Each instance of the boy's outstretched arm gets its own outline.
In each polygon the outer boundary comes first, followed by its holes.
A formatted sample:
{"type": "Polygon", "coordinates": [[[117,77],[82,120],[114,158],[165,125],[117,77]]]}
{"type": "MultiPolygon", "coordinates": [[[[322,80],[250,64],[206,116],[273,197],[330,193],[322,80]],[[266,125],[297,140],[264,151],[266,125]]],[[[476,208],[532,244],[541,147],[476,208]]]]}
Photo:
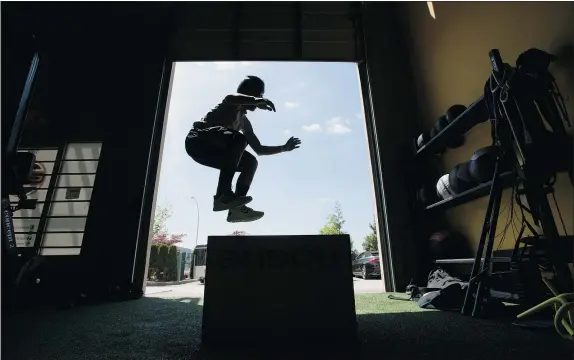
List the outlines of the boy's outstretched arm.
{"type": "Polygon", "coordinates": [[[262,109],[273,111],[275,112],[275,106],[270,100],[242,94],[230,94],[225,97],[224,102],[228,104],[240,106],[256,106],[262,109]]]}
{"type": "Polygon", "coordinates": [[[299,147],[300,141],[299,139],[293,138],[288,141],[287,144],[280,146],[266,146],[262,145],[256,135],[254,134],[252,126],[249,120],[245,116],[244,121],[244,127],[243,131],[248,143],[255,152],[260,156],[265,155],[273,155],[292,150],[299,147]],[[296,145],[291,146],[290,142],[296,142],[296,145]]]}

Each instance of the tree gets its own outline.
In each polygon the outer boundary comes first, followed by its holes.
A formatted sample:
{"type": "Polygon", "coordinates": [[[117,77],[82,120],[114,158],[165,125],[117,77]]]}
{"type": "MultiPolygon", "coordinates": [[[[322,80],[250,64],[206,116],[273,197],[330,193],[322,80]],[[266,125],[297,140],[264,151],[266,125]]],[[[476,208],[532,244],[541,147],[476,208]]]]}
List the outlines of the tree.
{"type": "Polygon", "coordinates": [[[152,238],[152,244],[157,244],[174,245],[183,242],[183,238],[188,235],[184,234],[173,234],[169,235],[165,234],[155,234],[152,238]]]}
{"type": "Polygon", "coordinates": [[[371,233],[366,236],[362,245],[364,250],[367,251],[378,251],[378,239],[377,232],[375,224],[375,220],[373,218],[373,222],[368,224],[371,230],[371,233]]]}
{"type": "Polygon", "coordinates": [[[171,208],[158,206],[157,205],[154,216],[154,221],[152,229],[152,233],[154,237],[160,234],[168,234],[167,224],[167,220],[172,216],[171,208]]]}
{"type": "MultiPolygon", "coordinates": [[[[327,222],[320,231],[320,235],[331,235],[348,234],[342,229],[345,222],[341,208],[340,203],[336,201],[333,213],[328,216],[327,222]]],[[[351,247],[353,247],[353,242],[351,238],[351,247]]]]}
{"type": "Polygon", "coordinates": [[[172,216],[171,207],[165,207],[157,206],[154,216],[154,221],[152,229],[152,244],[157,244],[174,245],[183,242],[183,238],[188,235],[184,234],[174,234],[168,235],[167,220],[172,216]]]}

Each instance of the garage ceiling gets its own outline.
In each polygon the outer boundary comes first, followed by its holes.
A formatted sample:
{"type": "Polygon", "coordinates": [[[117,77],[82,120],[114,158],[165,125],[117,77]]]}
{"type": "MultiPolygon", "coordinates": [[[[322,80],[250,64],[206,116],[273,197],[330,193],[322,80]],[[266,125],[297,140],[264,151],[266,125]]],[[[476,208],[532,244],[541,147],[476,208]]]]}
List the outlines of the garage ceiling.
{"type": "Polygon", "coordinates": [[[355,43],[355,34],[352,14],[360,3],[344,2],[191,2],[182,4],[177,11],[177,25],[171,40],[171,53],[174,61],[267,61],[287,61],[291,60],[314,61],[359,61],[355,43]]]}

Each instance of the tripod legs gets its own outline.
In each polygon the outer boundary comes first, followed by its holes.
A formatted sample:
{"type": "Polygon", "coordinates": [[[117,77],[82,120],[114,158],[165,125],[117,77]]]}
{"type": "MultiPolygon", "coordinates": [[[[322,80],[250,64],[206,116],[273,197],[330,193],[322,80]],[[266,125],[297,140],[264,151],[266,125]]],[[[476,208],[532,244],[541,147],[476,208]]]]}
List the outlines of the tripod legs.
{"type": "Polygon", "coordinates": [[[496,228],[503,189],[501,182],[499,178],[500,160],[498,160],[496,164],[492,183],[489,201],[485,218],[470,277],[461,313],[464,315],[470,315],[471,303],[476,288],[476,294],[475,301],[472,312],[472,317],[481,316],[484,296],[489,293],[488,284],[489,270],[493,246],[496,234],[496,228]],[[482,260],[484,250],[486,244],[486,252],[482,260]]]}
{"type": "Polygon", "coordinates": [[[484,310],[483,307],[485,298],[485,294],[489,297],[490,289],[490,266],[493,248],[496,236],[496,232],[503,189],[501,185],[493,183],[493,187],[496,186],[495,198],[489,226],[488,241],[486,245],[486,251],[484,255],[484,259],[482,263],[481,274],[478,278],[478,285],[475,302],[472,314],[473,317],[482,316],[484,310]]]}

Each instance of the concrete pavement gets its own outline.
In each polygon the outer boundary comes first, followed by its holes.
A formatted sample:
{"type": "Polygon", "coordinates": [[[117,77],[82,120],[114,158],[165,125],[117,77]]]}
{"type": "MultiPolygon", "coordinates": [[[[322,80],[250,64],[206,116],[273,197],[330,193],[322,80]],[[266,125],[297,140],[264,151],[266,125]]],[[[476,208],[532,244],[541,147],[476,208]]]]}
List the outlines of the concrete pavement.
{"type": "MultiPolygon", "coordinates": [[[[204,286],[197,282],[177,285],[170,285],[158,287],[146,287],[145,297],[164,298],[202,298],[203,294],[204,286]]],[[[354,278],[354,288],[356,294],[367,293],[378,293],[382,292],[383,284],[380,279],[371,279],[363,280],[365,279],[354,278]]]]}
{"type": "Polygon", "coordinates": [[[366,280],[358,278],[354,278],[354,286],[355,294],[376,293],[382,293],[384,284],[381,279],[368,279],[366,280]]]}

